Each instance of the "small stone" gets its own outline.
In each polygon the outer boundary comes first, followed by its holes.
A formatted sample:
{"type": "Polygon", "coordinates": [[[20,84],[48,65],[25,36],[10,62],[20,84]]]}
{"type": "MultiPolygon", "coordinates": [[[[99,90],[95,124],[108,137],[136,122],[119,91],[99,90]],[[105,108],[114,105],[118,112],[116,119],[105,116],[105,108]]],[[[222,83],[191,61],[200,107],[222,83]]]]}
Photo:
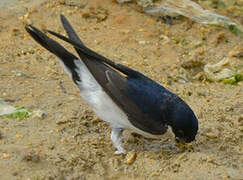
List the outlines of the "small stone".
{"type": "Polygon", "coordinates": [[[141,40],[137,42],[141,45],[145,45],[147,43],[145,42],[147,41],[141,40]]]}
{"type": "Polygon", "coordinates": [[[55,149],[55,145],[50,145],[48,148],[51,150],[55,149]]]}
{"type": "Polygon", "coordinates": [[[211,139],[213,139],[217,138],[217,135],[212,133],[205,133],[205,136],[211,139]]]}
{"type": "Polygon", "coordinates": [[[135,161],[136,157],[136,152],[129,152],[126,156],[125,164],[130,165],[135,161]]]}
{"type": "Polygon", "coordinates": [[[10,157],[10,155],[6,153],[3,153],[2,155],[2,159],[6,159],[10,157]]]}
{"type": "Polygon", "coordinates": [[[63,124],[67,123],[68,121],[68,119],[64,116],[60,118],[61,119],[56,120],[56,124],[60,125],[63,124]]]}
{"type": "Polygon", "coordinates": [[[243,115],[240,115],[238,118],[238,123],[241,125],[239,126],[243,126],[243,115]]]}
{"type": "Polygon", "coordinates": [[[144,8],[148,7],[149,6],[153,5],[153,0],[138,0],[137,3],[138,5],[144,8]]]}
{"type": "Polygon", "coordinates": [[[37,12],[35,11],[37,10],[33,7],[30,7],[32,8],[29,8],[29,13],[37,12]]]}
{"type": "Polygon", "coordinates": [[[31,162],[35,162],[36,163],[40,161],[40,157],[39,154],[35,153],[37,152],[31,151],[27,151],[29,152],[25,152],[22,156],[21,159],[22,161],[31,162]]]}
{"type": "Polygon", "coordinates": [[[235,46],[229,53],[230,58],[231,57],[235,57],[238,58],[243,57],[243,46],[241,45],[237,45],[239,46],[235,46]]]}
{"type": "Polygon", "coordinates": [[[204,72],[200,72],[196,74],[193,78],[193,79],[202,81],[203,80],[205,79],[205,75],[204,72]]]}
{"type": "Polygon", "coordinates": [[[24,137],[23,136],[18,134],[15,135],[16,139],[20,139],[24,137]]]}
{"type": "Polygon", "coordinates": [[[90,13],[86,12],[83,12],[82,15],[83,19],[84,17],[85,19],[90,17],[91,16],[90,13]]]}
{"type": "Polygon", "coordinates": [[[69,9],[67,10],[67,14],[69,14],[69,15],[73,13],[73,11],[69,9]]]}
{"type": "Polygon", "coordinates": [[[164,44],[168,43],[169,41],[170,43],[170,38],[167,36],[163,34],[162,33],[159,37],[159,38],[163,43],[164,44]]]}
{"type": "Polygon", "coordinates": [[[102,120],[97,117],[94,117],[92,121],[92,123],[96,124],[97,123],[102,122],[102,120]]]}
{"type": "Polygon", "coordinates": [[[14,176],[17,176],[19,174],[17,173],[19,172],[16,171],[12,172],[13,177],[14,176]]]}
{"type": "Polygon", "coordinates": [[[119,31],[124,34],[129,34],[130,32],[130,30],[128,29],[124,29],[119,31]]]}
{"type": "Polygon", "coordinates": [[[217,34],[216,37],[215,44],[217,45],[221,43],[221,42],[225,42],[227,38],[226,39],[226,34],[221,32],[217,34]]]}
{"type": "Polygon", "coordinates": [[[234,75],[234,71],[232,69],[231,71],[230,59],[228,58],[224,58],[219,62],[215,64],[206,64],[204,67],[204,71],[207,78],[208,79],[212,81],[219,81],[228,78],[232,77],[234,75]],[[226,67],[227,66],[229,67],[226,67]]]}
{"type": "Polygon", "coordinates": [[[20,30],[17,28],[13,28],[12,31],[12,35],[15,36],[19,35],[20,34],[20,30]]]}
{"type": "Polygon", "coordinates": [[[83,8],[87,5],[88,1],[89,0],[81,0],[83,1],[77,0],[61,0],[60,3],[63,4],[70,6],[74,6],[78,7],[83,8]]]}
{"type": "Polygon", "coordinates": [[[22,16],[17,19],[22,23],[24,23],[25,19],[24,21],[24,16],[22,16]]]}
{"type": "Polygon", "coordinates": [[[86,19],[89,18],[93,18],[97,20],[97,22],[105,21],[107,19],[108,15],[109,15],[108,10],[107,10],[103,8],[99,7],[100,8],[89,8],[89,10],[85,12],[82,13],[82,17],[86,19]]]}
{"type": "Polygon", "coordinates": [[[183,60],[181,63],[181,66],[186,69],[190,69],[201,66],[204,64],[200,61],[202,60],[191,58],[187,60],[183,60]]]}
{"type": "Polygon", "coordinates": [[[118,3],[130,2],[132,0],[117,0],[118,3]]]}
{"type": "Polygon", "coordinates": [[[136,143],[137,139],[133,136],[132,135],[127,137],[129,138],[125,141],[128,143],[132,144],[136,143]]]}
{"type": "Polygon", "coordinates": [[[39,110],[36,110],[32,112],[32,116],[33,118],[37,118],[41,120],[43,120],[46,116],[46,115],[43,111],[39,110]]]}
{"type": "Polygon", "coordinates": [[[17,77],[26,77],[27,75],[25,73],[21,72],[19,72],[12,70],[11,72],[17,77]]]}
{"type": "Polygon", "coordinates": [[[100,141],[104,141],[104,137],[103,136],[99,136],[101,137],[98,137],[99,142],[100,141]]]}
{"type": "Polygon", "coordinates": [[[226,173],[222,175],[222,179],[224,180],[225,179],[229,179],[230,177],[230,175],[226,173]]]}
{"type": "Polygon", "coordinates": [[[202,46],[203,45],[203,41],[196,41],[193,45],[194,48],[197,48],[202,46]]]}

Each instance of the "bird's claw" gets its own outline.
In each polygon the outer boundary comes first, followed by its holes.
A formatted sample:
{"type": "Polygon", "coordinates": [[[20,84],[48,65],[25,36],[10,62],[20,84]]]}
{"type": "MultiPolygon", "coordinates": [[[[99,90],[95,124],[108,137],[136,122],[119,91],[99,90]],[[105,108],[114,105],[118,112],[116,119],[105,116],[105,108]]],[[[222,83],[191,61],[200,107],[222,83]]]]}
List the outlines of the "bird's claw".
{"type": "Polygon", "coordinates": [[[126,154],[126,151],[123,149],[121,150],[114,151],[116,152],[113,154],[117,155],[126,154]]]}

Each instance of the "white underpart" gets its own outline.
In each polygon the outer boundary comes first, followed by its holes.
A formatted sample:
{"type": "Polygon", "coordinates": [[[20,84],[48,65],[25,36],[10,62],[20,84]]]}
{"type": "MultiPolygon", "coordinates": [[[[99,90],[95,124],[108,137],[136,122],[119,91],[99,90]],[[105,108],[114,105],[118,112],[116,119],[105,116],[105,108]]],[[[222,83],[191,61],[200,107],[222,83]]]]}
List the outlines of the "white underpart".
{"type": "MultiPolygon", "coordinates": [[[[120,109],[118,105],[113,102],[113,101],[107,94],[95,79],[88,69],[86,65],[80,60],[75,60],[76,67],[75,71],[78,72],[81,81],[77,83],[79,88],[81,97],[90,105],[91,105],[94,111],[99,118],[107,122],[112,126],[112,130],[111,137],[113,143],[117,150],[116,154],[125,153],[125,151],[122,146],[121,141],[121,133],[118,132],[117,129],[129,129],[132,131],[142,135],[146,137],[155,138],[159,137],[143,131],[139,129],[132,125],[128,119],[127,115],[120,109]]],[[[60,61],[64,69],[71,78],[71,74],[68,68],[66,68],[64,64],[60,61]]]]}

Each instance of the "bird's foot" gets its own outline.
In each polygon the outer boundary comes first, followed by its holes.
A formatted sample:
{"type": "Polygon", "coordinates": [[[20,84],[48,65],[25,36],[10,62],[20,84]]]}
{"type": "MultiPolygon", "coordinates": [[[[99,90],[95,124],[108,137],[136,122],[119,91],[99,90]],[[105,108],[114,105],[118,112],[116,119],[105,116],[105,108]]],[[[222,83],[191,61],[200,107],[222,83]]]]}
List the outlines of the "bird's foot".
{"type": "Polygon", "coordinates": [[[126,154],[126,151],[123,149],[121,150],[114,151],[116,152],[114,153],[115,155],[126,154]]]}
{"type": "Polygon", "coordinates": [[[126,154],[126,152],[122,145],[122,134],[123,130],[124,129],[120,128],[113,127],[111,133],[111,139],[113,144],[117,150],[114,154],[118,155],[121,154],[126,154]]]}

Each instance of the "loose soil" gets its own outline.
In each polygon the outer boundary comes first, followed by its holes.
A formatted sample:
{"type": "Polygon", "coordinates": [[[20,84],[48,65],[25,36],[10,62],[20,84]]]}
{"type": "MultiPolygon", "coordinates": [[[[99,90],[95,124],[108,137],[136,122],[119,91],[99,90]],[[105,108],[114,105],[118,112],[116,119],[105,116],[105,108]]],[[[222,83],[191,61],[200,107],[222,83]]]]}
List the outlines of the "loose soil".
{"type": "MultiPolygon", "coordinates": [[[[12,105],[24,106],[32,113],[31,117],[22,120],[0,117],[0,179],[68,179],[72,180],[81,179],[191,179],[203,180],[214,179],[243,179],[243,134],[243,104],[242,81],[235,85],[225,84],[221,82],[210,82],[206,80],[203,71],[203,65],[216,63],[227,57],[231,59],[231,69],[239,71],[243,69],[242,57],[233,50],[243,46],[242,38],[223,28],[198,24],[180,16],[175,18],[172,25],[165,24],[162,18],[145,15],[135,3],[118,4],[113,0],[102,0],[82,1],[77,5],[70,1],[44,0],[36,1],[19,1],[13,4],[1,5],[0,19],[0,98],[12,105]],[[115,149],[112,145],[110,138],[110,128],[108,124],[98,119],[91,109],[78,95],[78,90],[59,64],[57,58],[44,49],[38,44],[25,32],[24,25],[30,23],[43,30],[49,29],[64,34],[59,15],[64,14],[70,21],[85,44],[92,49],[113,60],[135,69],[150,77],[181,97],[191,106],[199,120],[199,130],[196,141],[184,147],[178,146],[174,141],[173,136],[169,135],[159,140],[147,139],[127,131],[124,132],[124,146],[129,153],[125,155],[114,155],[115,149]],[[32,115],[38,110],[42,115],[32,115]]],[[[222,10],[216,11],[240,23],[243,18],[243,14],[236,15],[222,10]]],[[[61,42],[66,48],[75,53],[71,46],[61,42]]]]}

